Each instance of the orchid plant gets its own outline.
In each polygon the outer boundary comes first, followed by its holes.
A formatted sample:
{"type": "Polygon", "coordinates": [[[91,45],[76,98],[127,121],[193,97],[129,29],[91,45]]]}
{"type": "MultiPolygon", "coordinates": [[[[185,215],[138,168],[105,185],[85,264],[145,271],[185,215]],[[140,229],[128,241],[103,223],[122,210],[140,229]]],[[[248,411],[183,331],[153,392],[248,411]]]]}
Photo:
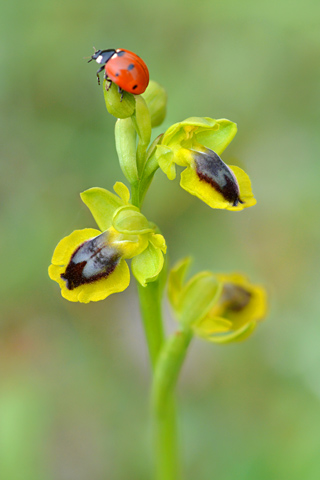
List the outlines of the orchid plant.
{"type": "Polygon", "coordinates": [[[127,261],[131,259],[131,271],[137,282],[142,317],[152,368],[151,402],[154,431],[154,478],[158,480],[176,480],[180,478],[175,417],[174,389],[189,345],[194,336],[210,342],[223,344],[246,339],[265,316],[267,307],[266,292],[262,286],[251,283],[244,274],[236,273],[218,273],[203,271],[186,280],[191,258],[180,259],[167,274],[166,242],[158,226],[144,216],[141,210],[145,196],[152,182],[155,172],[160,168],[170,181],[176,177],[176,165],[183,167],[180,177],[181,187],[213,208],[238,211],[256,204],[248,175],[239,166],[227,165],[220,157],[237,132],[236,124],[226,119],[190,117],[169,127],[164,133],[151,141],[152,129],[163,122],[166,112],[167,96],[165,91],[157,82],[151,81],[142,96],[123,92],[121,98],[115,84],[106,90],[104,81],[103,89],[106,106],[109,113],[117,118],[115,126],[115,143],[121,169],[130,187],[118,181],[113,187],[114,193],[101,187],[91,188],[81,193],[81,198],[92,214],[98,227],[76,230],[59,242],[54,252],[49,270],[49,277],[60,285],[62,296],[69,301],[86,303],[105,299],[111,294],[124,291],[130,283],[130,272],[127,261]],[[173,335],[165,336],[161,307],[165,291],[179,326],[173,335]]]}

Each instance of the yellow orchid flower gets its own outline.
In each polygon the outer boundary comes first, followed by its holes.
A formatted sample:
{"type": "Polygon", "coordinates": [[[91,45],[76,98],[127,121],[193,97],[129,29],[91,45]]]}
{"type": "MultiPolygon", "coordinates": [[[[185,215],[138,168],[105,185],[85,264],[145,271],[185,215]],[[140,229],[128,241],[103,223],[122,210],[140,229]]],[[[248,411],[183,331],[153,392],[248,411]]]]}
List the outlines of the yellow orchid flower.
{"type": "Polygon", "coordinates": [[[205,117],[205,118],[192,117],[182,122],[173,125],[165,132],[155,150],[154,154],[160,167],[172,181],[176,175],[176,164],[185,168],[181,174],[180,184],[185,190],[199,198],[213,208],[225,209],[235,211],[255,205],[256,201],[251,190],[251,183],[247,174],[240,168],[236,166],[228,166],[219,156],[235,136],[237,129],[236,124],[225,119],[217,120],[205,117]]]}
{"type": "Polygon", "coordinates": [[[60,285],[62,296],[70,301],[87,303],[91,301],[103,300],[111,294],[125,290],[129,284],[130,280],[129,268],[125,260],[133,257],[132,270],[138,281],[144,286],[149,282],[156,279],[163,266],[163,255],[166,251],[166,245],[163,236],[155,232],[155,226],[147,221],[137,207],[132,206],[129,202],[129,193],[125,185],[117,183],[114,190],[119,193],[119,197],[104,189],[96,188],[88,190],[81,195],[83,201],[90,209],[98,224],[104,231],[89,228],[75,231],[60,241],[54,252],[49,270],[49,277],[60,285]]]}
{"type": "Polygon", "coordinates": [[[243,275],[239,273],[225,274],[216,274],[206,271],[198,273],[185,283],[184,279],[190,263],[190,258],[185,258],[170,271],[168,289],[169,299],[180,324],[192,329],[195,335],[212,342],[221,343],[227,343],[244,339],[254,330],[258,322],[265,317],[267,309],[267,298],[265,289],[261,286],[253,284],[243,275]]]}

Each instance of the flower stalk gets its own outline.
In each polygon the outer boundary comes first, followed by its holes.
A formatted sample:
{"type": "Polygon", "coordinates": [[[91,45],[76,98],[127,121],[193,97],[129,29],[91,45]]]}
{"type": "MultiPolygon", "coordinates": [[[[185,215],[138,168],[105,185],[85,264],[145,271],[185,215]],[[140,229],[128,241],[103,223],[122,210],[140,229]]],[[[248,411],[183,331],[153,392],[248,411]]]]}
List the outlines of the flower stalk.
{"type": "Polygon", "coordinates": [[[180,472],[176,424],[174,391],[182,365],[186,355],[188,347],[192,338],[192,330],[184,328],[178,331],[166,340],[161,351],[154,373],[152,387],[151,402],[154,432],[155,452],[156,480],[178,480],[180,477],[180,472]]]}
{"type": "Polygon", "coordinates": [[[155,369],[160,350],[164,339],[164,334],[161,303],[162,295],[159,279],[150,283],[144,288],[138,281],[137,284],[140,306],[142,320],[146,339],[151,363],[153,371],[155,369]]]}

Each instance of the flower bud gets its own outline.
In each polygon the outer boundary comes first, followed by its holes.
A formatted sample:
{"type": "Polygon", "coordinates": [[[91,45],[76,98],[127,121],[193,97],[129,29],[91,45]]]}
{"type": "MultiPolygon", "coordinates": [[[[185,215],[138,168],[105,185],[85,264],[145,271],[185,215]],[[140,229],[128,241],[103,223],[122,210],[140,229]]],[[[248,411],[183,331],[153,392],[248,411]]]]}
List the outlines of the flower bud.
{"type": "Polygon", "coordinates": [[[153,128],[162,124],[166,115],[167,95],[165,89],[160,85],[156,82],[151,80],[146,90],[142,95],[142,96],[146,102],[150,112],[151,118],[151,123],[153,128]]]}
{"type": "Polygon", "coordinates": [[[131,118],[126,118],[124,119],[118,119],[115,125],[115,132],[116,148],[119,160],[120,166],[125,176],[130,183],[133,184],[138,181],[138,176],[136,154],[136,132],[131,118]]]}
{"type": "Polygon", "coordinates": [[[136,103],[136,107],[132,120],[139,138],[137,149],[137,163],[138,175],[142,172],[145,164],[147,147],[148,147],[151,137],[151,119],[149,110],[145,101],[140,94],[135,97],[136,103]]]}
{"type": "Polygon", "coordinates": [[[141,95],[135,97],[136,105],[135,112],[132,118],[134,124],[140,141],[141,145],[146,146],[149,144],[151,137],[151,124],[150,113],[147,105],[144,99],[143,99],[141,95]]]}
{"type": "Polygon", "coordinates": [[[112,83],[110,88],[107,91],[106,84],[108,88],[108,81],[104,80],[103,85],[103,89],[106,106],[107,109],[110,114],[117,118],[124,119],[132,116],[134,112],[135,108],[135,97],[131,94],[127,92],[123,91],[121,95],[116,84],[112,83]]]}

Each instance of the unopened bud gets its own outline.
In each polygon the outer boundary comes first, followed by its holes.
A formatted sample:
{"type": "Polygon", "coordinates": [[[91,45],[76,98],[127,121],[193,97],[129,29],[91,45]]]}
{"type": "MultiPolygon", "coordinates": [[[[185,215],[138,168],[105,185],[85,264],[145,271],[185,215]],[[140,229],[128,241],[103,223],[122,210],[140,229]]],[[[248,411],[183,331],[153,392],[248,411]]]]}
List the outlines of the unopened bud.
{"type": "Polygon", "coordinates": [[[142,95],[142,96],[146,102],[150,112],[151,118],[151,123],[153,128],[162,124],[166,115],[167,95],[165,89],[160,85],[156,82],[151,80],[146,90],[142,95]]]}

